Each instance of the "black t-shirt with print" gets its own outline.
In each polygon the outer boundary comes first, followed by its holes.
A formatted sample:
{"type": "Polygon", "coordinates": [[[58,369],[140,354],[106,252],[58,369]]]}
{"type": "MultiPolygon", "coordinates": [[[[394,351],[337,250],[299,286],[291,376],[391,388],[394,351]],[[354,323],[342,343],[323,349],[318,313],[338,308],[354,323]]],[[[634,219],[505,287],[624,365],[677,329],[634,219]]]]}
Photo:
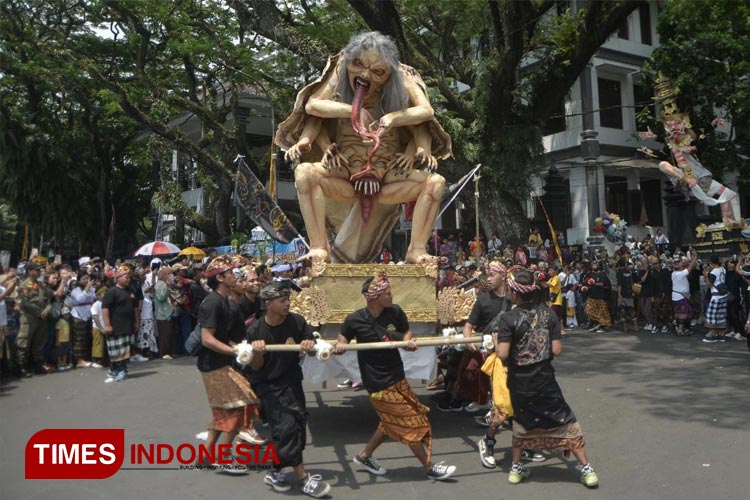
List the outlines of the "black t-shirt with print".
{"type": "MultiPolygon", "coordinates": [[[[357,343],[367,343],[396,340],[402,340],[405,333],[409,331],[409,324],[405,313],[397,304],[385,309],[375,319],[367,308],[360,309],[348,315],[345,320],[342,329],[342,335],[349,341],[356,338],[357,343]]],[[[377,392],[392,385],[405,377],[403,362],[397,349],[381,349],[369,351],[358,351],[357,356],[363,384],[370,393],[377,392]]]]}
{"type": "Polygon", "coordinates": [[[551,360],[553,356],[551,351],[552,341],[561,339],[561,326],[556,314],[548,307],[544,305],[526,304],[521,305],[499,317],[497,322],[493,322],[493,327],[497,329],[499,343],[510,342],[511,347],[508,365],[510,370],[520,366],[528,366],[551,360]]]}
{"type": "MultiPolygon", "coordinates": [[[[202,328],[209,328],[214,329],[214,337],[219,341],[229,345],[231,337],[230,332],[232,312],[231,311],[229,301],[217,292],[213,291],[206,296],[201,305],[199,310],[198,323],[202,328]]],[[[227,355],[218,353],[208,348],[204,348],[199,352],[197,364],[199,370],[203,372],[212,371],[233,364],[234,356],[227,355]]],[[[240,334],[240,338],[234,341],[243,340],[240,334]]]]}
{"type": "Polygon", "coordinates": [[[134,334],[135,322],[135,306],[129,289],[115,286],[107,291],[102,300],[102,309],[108,309],[110,321],[113,330],[112,335],[118,336],[122,336],[134,334]]]}
{"type": "Polygon", "coordinates": [[[482,332],[486,326],[499,314],[505,311],[510,310],[511,306],[510,300],[506,297],[501,297],[493,292],[485,292],[478,295],[467,322],[471,324],[476,332],[482,332]]]}
{"type": "MultiPolygon", "coordinates": [[[[265,352],[263,367],[258,371],[252,370],[249,364],[244,371],[250,376],[251,382],[256,394],[260,396],[272,388],[300,383],[303,378],[299,352],[265,352]]],[[[249,343],[261,339],[268,345],[293,343],[298,344],[305,340],[314,340],[311,328],[303,317],[294,313],[289,313],[285,319],[280,325],[272,326],[267,323],[264,317],[256,321],[247,328],[246,337],[249,343]]]]}

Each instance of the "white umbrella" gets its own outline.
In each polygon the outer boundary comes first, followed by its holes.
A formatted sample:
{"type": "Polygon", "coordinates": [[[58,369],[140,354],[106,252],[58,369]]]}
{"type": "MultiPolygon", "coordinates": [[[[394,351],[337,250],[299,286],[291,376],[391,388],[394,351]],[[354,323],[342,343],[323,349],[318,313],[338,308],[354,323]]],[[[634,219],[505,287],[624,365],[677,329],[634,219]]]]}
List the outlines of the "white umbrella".
{"type": "Polygon", "coordinates": [[[168,242],[158,241],[153,241],[155,242],[147,243],[134,252],[134,256],[151,256],[175,254],[180,253],[180,248],[173,244],[168,242]]]}

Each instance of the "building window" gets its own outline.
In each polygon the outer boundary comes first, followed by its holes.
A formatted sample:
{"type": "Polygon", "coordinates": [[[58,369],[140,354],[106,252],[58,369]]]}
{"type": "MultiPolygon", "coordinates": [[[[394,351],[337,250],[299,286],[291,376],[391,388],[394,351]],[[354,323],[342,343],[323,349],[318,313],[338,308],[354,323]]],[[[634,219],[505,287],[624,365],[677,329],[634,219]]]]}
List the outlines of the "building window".
{"type": "MultiPolygon", "coordinates": [[[[633,84],[633,90],[635,109],[636,114],[640,113],[644,108],[648,108],[649,113],[652,117],[656,117],[656,113],[654,101],[652,95],[651,89],[639,84],[633,84]]],[[[636,123],[636,129],[638,128],[636,123]]]]}
{"type": "Polygon", "coordinates": [[[652,45],[651,21],[650,14],[650,8],[649,3],[645,2],[640,5],[638,10],[639,12],[640,27],[641,39],[641,43],[647,45],[652,45]]]}
{"type": "Polygon", "coordinates": [[[626,18],[618,28],[617,31],[617,37],[621,39],[628,40],[629,38],[629,33],[628,18],[626,18]]]}
{"type": "Polygon", "coordinates": [[[601,78],[598,78],[599,109],[600,119],[600,125],[603,127],[623,129],[621,89],[620,81],[601,78]]]}
{"type": "Polygon", "coordinates": [[[543,135],[549,135],[566,130],[565,109],[565,101],[564,97],[555,108],[550,116],[545,123],[543,130],[543,135]]]}
{"type": "Polygon", "coordinates": [[[663,226],[662,205],[662,188],[660,179],[654,179],[652,180],[641,180],[642,201],[643,205],[642,209],[645,213],[646,219],[645,224],[653,226],[663,226]]]}
{"type": "Polygon", "coordinates": [[[569,0],[557,0],[556,3],[556,10],[558,15],[562,15],[566,13],[570,8],[570,4],[569,0]]]}

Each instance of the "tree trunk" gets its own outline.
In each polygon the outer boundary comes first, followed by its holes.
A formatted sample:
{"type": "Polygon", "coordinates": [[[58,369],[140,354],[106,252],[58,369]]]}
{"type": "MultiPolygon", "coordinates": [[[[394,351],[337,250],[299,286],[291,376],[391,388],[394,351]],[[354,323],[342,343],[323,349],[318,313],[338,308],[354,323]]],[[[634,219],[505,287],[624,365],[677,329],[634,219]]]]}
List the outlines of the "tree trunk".
{"type": "Polygon", "coordinates": [[[480,224],[485,236],[489,238],[493,233],[497,233],[500,238],[504,243],[520,241],[525,242],[528,235],[528,219],[522,202],[515,197],[499,195],[495,192],[485,191],[480,191],[480,224]]]}

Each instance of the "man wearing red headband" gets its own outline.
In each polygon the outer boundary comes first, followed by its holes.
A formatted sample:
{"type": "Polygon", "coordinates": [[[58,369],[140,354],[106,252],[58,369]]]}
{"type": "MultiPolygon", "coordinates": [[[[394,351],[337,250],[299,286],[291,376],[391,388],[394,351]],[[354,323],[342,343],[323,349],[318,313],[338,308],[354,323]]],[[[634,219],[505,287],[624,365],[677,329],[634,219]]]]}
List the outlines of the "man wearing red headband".
{"type": "MultiPolygon", "coordinates": [[[[433,464],[431,460],[432,444],[431,428],[427,415],[429,408],[421,404],[406,380],[403,362],[399,353],[393,348],[358,352],[358,361],[363,383],[370,396],[370,401],[380,419],[377,429],[363,450],[354,458],[354,462],[373,474],[382,475],[386,473],[372,455],[388,436],[407,445],[425,468],[428,479],[444,480],[452,476],[456,467],[442,463],[433,464]]],[[[390,283],[385,272],[380,272],[363,283],[362,292],[367,302],[367,306],[352,313],[346,317],[333,354],[343,354],[345,345],[355,338],[358,344],[397,340],[409,341],[408,351],[416,349],[406,314],[398,305],[393,304],[390,283]]]]}

